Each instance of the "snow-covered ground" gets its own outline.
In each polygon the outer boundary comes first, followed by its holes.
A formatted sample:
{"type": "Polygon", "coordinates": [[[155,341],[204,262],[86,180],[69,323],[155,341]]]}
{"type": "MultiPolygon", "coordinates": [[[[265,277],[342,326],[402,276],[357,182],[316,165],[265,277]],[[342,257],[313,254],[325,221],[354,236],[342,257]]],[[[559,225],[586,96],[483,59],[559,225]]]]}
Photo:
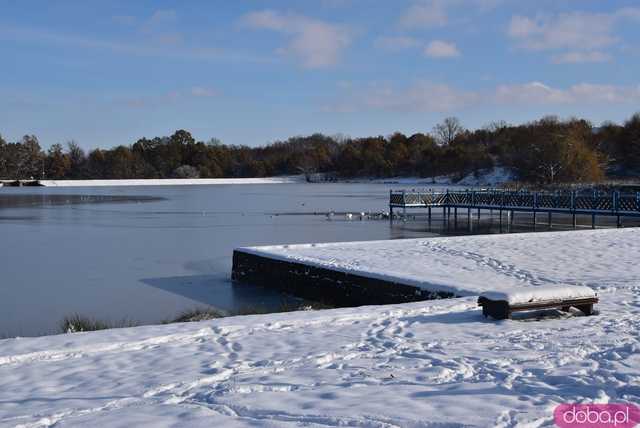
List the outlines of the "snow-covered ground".
{"type": "MultiPolygon", "coordinates": [[[[464,427],[553,426],[553,407],[565,402],[640,402],[640,231],[629,229],[494,236],[424,240],[423,250],[411,257],[434,269],[437,280],[466,292],[509,284],[531,286],[561,283],[591,286],[601,298],[597,316],[560,316],[494,321],[483,318],[473,297],[395,305],[238,317],[203,322],[0,341],[0,425],[45,426],[269,426],[464,427]]],[[[410,245],[404,254],[387,253],[401,260],[419,247],[410,245]]],[[[368,256],[382,256],[373,243],[368,256]]],[[[367,260],[365,249],[351,260],[367,260]]]]}
{"type": "MultiPolygon", "coordinates": [[[[188,185],[250,184],[271,184],[298,183],[306,181],[303,175],[289,176],[254,178],[179,179],[136,179],[72,180],[39,180],[40,184],[46,187],[75,187],[120,186],[154,186],[163,185],[167,186],[188,185]]],[[[379,179],[353,179],[340,181],[356,183],[380,183],[410,185],[448,185],[471,186],[495,186],[513,180],[513,174],[507,168],[497,167],[492,169],[481,171],[478,175],[470,174],[466,176],[461,180],[456,180],[449,176],[441,176],[425,178],[417,177],[398,177],[379,179]]]]}
{"type": "Polygon", "coordinates": [[[483,171],[479,175],[471,174],[467,175],[461,180],[456,182],[457,185],[476,186],[496,186],[514,180],[515,176],[513,172],[510,169],[502,167],[495,167],[495,168],[483,171]]]}
{"type": "Polygon", "coordinates": [[[39,183],[46,187],[83,187],[106,186],[156,186],[163,185],[167,186],[188,185],[210,185],[233,184],[272,184],[295,183],[304,181],[304,178],[300,176],[284,176],[280,177],[250,178],[227,178],[205,179],[117,179],[95,180],[40,180],[39,183]]]}
{"type": "Polygon", "coordinates": [[[497,167],[485,170],[481,170],[478,174],[469,174],[459,180],[451,176],[446,175],[430,177],[396,177],[364,180],[362,179],[357,179],[347,180],[350,182],[368,182],[392,184],[424,186],[444,186],[449,185],[475,187],[481,186],[494,187],[514,180],[515,174],[510,170],[503,167],[497,167]]]}

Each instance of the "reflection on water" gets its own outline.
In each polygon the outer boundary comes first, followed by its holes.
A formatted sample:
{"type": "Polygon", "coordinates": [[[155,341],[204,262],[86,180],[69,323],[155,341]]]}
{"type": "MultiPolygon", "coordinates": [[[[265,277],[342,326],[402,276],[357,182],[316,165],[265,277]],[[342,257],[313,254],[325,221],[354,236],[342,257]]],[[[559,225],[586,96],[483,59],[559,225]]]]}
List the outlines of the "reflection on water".
{"type": "MultiPolygon", "coordinates": [[[[406,222],[400,221],[347,219],[346,213],[386,211],[390,184],[287,184],[283,185],[242,185],[90,188],[0,188],[0,228],[2,239],[0,250],[0,336],[33,335],[53,332],[64,315],[77,313],[112,321],[128,319],[144,323],[156,323],[173,317],[184,310],[208,304],[224,311],[237,311],[249,306],[275,309],[281,306],[284,297],[275,291],[230,282],[232,249],[241,246],[317,242],[371,240],[479,233],[532,231],[531,219],[525,215],[516,215],[511,222],[500,224],[497,215],[483,214],[480,222],[460,214],[457,220],[444,221],[441,211],[433,216],[431,222],[419,211],[414,211],[406,222]],[[330,212],[336,213],[329,221],[325,214],[330,212]]],[[[554,217],[553,230],[570,229],[569,221],[554,217]]],[[[590,225],[590,219],[579,219],[579,224],[590,225]]],[[[535,228],[543,232],[548,226],[540,224],[535,228]]]]}
{"type": "Polygon", "coordinates": [[[160,200],[163,198],[149,196],[103,195],[54,194],[43,193],[38,194],[0,193],[0,209],[24,207],[30,207],[35,208],[56,205],[87,204],[104,203],[147,202],[160,200]]]}

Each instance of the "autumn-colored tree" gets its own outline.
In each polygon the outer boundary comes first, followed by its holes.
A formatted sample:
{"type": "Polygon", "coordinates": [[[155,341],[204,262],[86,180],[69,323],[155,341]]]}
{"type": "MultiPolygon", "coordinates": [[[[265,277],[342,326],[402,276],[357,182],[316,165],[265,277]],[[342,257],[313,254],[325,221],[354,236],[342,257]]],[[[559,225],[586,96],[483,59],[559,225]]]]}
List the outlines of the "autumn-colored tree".
{"type": "Polygon", "coordinates": [[[512,166],[523,180],[547,184],[554,184],[560,182],[598,181],[604,176],[598,152],[592,147],[592,136],[591,125],[583,121],[560,122],[557,118],[549,117],[536,122],[519,127],[513,136],[513,141],[510,142],[510,152],[507,157],[512,166]]]}
{"type": "Polygon", "coordinates": [[[62,179],[66,177],[72,166],[70,157],[64,153],[63,148],[61,144],[56,143],[51,146],[48,151],[45,169],[45,178],[62,179]]]}
{"type": "Polygon", "coordinates": [[[417,133],[409,137],[399,132],[386,137],[378,136],[352,139],[341,135],[329,136],[317,133],[307,136],[298,136],[257,147],[226,145],[215,139],[198,143],[187,130],[178,130],[171,135],[152,138],[141,138],[132,144],[93,150],[86,156],[80,146],[72,142],[65,152],[60,145],[54,145],[44,155],[35,136],[27,136],[15,143],[8,143],[0,138],[0,177],[9,179],[41,177],[43,165],[47,177],[64,178],[162,178],[180,175],[192,176],[193,170],[176,170],[182,166],[190,166],[196,169],[201,177],[242,177],[323,172],[335,176],[353,177],[358,176],[381,177],[404,175],[429,177],[446,174],[461,176],[497,165],[513,168],[521,181],[547,184],[572,181],[597,181],[606,172],[613,175],[639,175],[640,169],[640,115],[635,115],[622,126],[610,123],[595,130],[589,122],[577,119],[562,121],[552,116],[515,127],[499,121],[475,131],[465,131],[456,118],[448,118],[434,128],[433,135],[417,133]]]}

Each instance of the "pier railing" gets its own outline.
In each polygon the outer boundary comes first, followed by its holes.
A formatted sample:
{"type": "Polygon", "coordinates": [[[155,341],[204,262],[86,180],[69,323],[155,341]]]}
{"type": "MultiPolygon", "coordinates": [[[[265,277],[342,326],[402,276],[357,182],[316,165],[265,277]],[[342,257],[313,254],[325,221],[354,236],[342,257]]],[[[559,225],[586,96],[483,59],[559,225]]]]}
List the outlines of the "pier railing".
{"type": "Polygon", "coordinates": [[[434,191],[422,191],[390,190],[390,209],[397,208],[443,207],[448,208],[459,208],[539,212],[562,212],[576,214],[582,214],[624,216],[640,216],[640,192],[636,193],[607,192],[597,191],[574,191],[540,192],[497,190],[475,190],[438,192],[434,191]]]}

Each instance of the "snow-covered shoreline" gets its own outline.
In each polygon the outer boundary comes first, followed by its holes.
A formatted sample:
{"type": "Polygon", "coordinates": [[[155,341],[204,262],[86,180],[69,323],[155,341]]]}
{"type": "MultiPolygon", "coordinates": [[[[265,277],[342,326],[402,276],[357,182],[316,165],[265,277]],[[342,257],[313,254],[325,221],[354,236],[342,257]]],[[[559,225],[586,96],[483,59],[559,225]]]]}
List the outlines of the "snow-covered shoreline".
{"type": "Polygon", "coordinates": [[[379,178],[359,178],[340,180],[337,182],[354,183],[366,183],[389,184],[405,185],[426,186],[469,186],[471,187],[484,186],[492,187],[501,185],[515,179],[513,172],[506,168],[502,167],[496,167],[494,168],[480,171],[477,175],[473,174],[469,174],[459,179],[447,175],[431,177],[405,177],[401,176],[397,177],[379,178]]]}
{"type": "MultiPolygon", "coordinates": [[[[206,178],[190,179],[106,179],[74,180],[37,180],[41,185],[47,187],[93,187],[116,186],[169,186],[192,185],[218,185],[241,184],[277,184],[300,183],[307,182],[303,175],[288,176],[247,178],[218,178],[210,179],[206,178]]],[[[443,186],[447,185],[460,186],[497,186],[513,179],[513,174],[507,168],[497,167],[489,170],[481,171],[478,175],[470,174],[458,181],[449,176],[442,176],[425,178],[417,177],[367,178],[347,179],[342,179],[335,182],[340,183],[364,183],[433,186],[443,186]]],[[[320,183],[325,182],[320,179],[320,183]]]]}
{"type": "Polygon", "coordinates": [[[118,179],[96,180],[38,180],[41,185],[47,187],[92,187],[115,186],[170,186],[193,185],[219,185],[242,184],[279,184],[298,183],[304,180],[301,176],[284,176],[282,177],[248,178],[230,178],[200,179],[118,179]]]}
{"type": "Polygon", "coordinates": [[[495,322],[482,317],[475,296],[406,304],[236,317],[193,323],[138,327],[105,331],[0,341],[0,426],[44,427],[49,426],[264,426],[469,427],[553,426],[553,411],[557,404],[571,402],[640,402],[640,232],[636,229],[438,239],[422,261],[449,276],[449,282],[483,284],[485,288],[501,284],[535,285],[560,283],[585,285],[597,290],[601,300],[595,316],[556,316],[495,322]]]}

